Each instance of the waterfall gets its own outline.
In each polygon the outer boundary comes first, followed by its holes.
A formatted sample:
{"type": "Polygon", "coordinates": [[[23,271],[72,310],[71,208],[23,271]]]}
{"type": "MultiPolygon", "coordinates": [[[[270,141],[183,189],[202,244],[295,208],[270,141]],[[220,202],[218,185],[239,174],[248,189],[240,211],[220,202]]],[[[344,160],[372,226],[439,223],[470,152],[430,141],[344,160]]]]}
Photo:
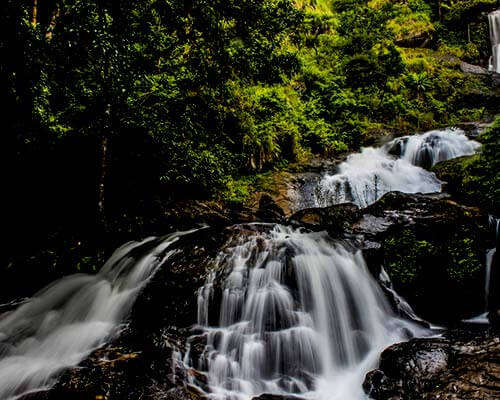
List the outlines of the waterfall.
{"type": "Polygon", "coordinates": [[[15,310],[0,316],[0,399],[12,399],[20,397],[28,393],[49,388],[55,383],[54,379],[62,371],[81,362],[91,351],[105,343],[110,337],[118,332],[122,321],[129,312],[137,295],[157,269],[174,251],[168,248],[182,236],[194,231],[175,233],[161,239],[149,238],[141,242],[128,243],[116,250],[97,275],[78,274],[63,278],[44,289],[15,310]]]}
{"type": "Polygon", "coordinates": [[[500,10],[496,10],[488,15],[489,23],[489,27],[490,37],[492,48],[492,55],[490,61],[489,70],[500,74],[500,10]]]}
{"type": "Polygon", "coordinates": [[[491,285],[491,275],[492,271],[491,270],[493,263],[494,257],[496,256],[497,248],[499,242],[500,226],[500,219],[490,215],[489,218],[490,225],[493,229],[495,233],[495,247],[488,250],[486,258],[486,265],[485,288],[485,308],[487,312],[489,308],[489,300],[491,285]]]}
{"type": "Polygon", "coordinates": [[[221,296],[215,296],[215,274],[211,274],[198,293],[198,321],[206,335],[206,348],[196,367],[206,371],[212,398],[223,400],[243,400],[262,393],[291,394],[327,400],[363,399],[361,384],[366,373],[375,366],[380,352],[389,345],[423,332],[421,328],[395,316],[377,283],[371,276],[360,252],[352,252],[343,244],[334,242],[324,233],[310,233],[279,225],[249,225],[236,235],[233,243],[219,255],[217,269],[222,271],[221,296]],[[218,317],[210,323],[209,309],[219,310],[218,317]]]}
{"type": "Polygon", "coordinates": [[[484,309],[484,313],[470,319],[465,320],[464,322],[473,323],[488,324],[489,301],[491,285],[492,267],[494,258],[496,254],[499,237],[500,219],[490,215],[489,220],[490,227],[494,230],[495,234],[495,247],[488,249],[486,253],[485,272],[484,297],[484,301],[485,305],[484,309]]]}
{"type": "MultiPolygon", "coordinates": [[[[418,320],[409,305],[394,292],[387,275],[382,270],[381,277],[386,290],[395,295],[400,311],[397,315],[387,301],[381,288],[371,275],[360,252],[346,242],[334,241],[324,232],[313,232],[272,224],[248,224],[231,227],[236,232],[219,253],[203,287],[198,290],[198,327],[203,333],[205,348],[199,359],[193,360],[187,351],[183,356],[180,349],[172,352],[173,377],[177,365],[191,366],[208,376],[207,395],[217,400],[247,400],[264,392],[324,400],[359,400],[365,398],[361,385],[366,373],[376,365],[381,351],[395,342],[426,334],[427,330],[409,320],[418,320]]],[[[94,350],[118,334],[137,296],[161,265],[179,250],[172,243],[194,230],[127,244],[118,249],[96,275],[77,274],[59,280],[13,310],[0,316],[0,399],[17,399],[29,393],[50,388],[63,370],[78,364],[94,350]]],[[[349,201],[365,207],[389,191],[432,192],[441,190],[441,182],[425,168],[445,159],[474,153],[480,145],[468,139],[461,131],[444,130],[396,139],[378,148],[367,148],[348,157],[335,174],[325,174],[316,188],[315,206],[327,205],[349,201]]],[[[488,281],[491,268],[487,267],[488,281]]]]}
{"type": "Polygon", "coordinates": [[[398,138],[378,148],[369,147],[362,149],[360,153],[350,155],[344,162],[339,165],[336,174],[325,174],[312,192],[307,194],[308,201],[301,202],[306,207],[322,207],[351,201],[361,207],[365,207],[373,203],[389,191],[400,191],[408,193],[426,193],[437,192],[441,190],[441,183],[434,174],[424,169],[432,166],[438,162],[465,155],[472,155],[480,147],[479,143],[468,139],[461,130],[444,129],[432,131],[422,134],[398,138]]]}

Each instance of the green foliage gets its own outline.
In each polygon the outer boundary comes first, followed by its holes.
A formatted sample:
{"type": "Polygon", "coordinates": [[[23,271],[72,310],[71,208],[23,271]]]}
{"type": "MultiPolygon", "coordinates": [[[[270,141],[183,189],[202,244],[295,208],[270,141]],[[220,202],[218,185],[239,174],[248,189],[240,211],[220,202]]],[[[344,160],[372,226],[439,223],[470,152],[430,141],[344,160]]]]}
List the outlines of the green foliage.
{"type": "Polygon", "coordinates": [[[115,2],[108,0],[59,0],[37,3],[37,17],[34,21],[32,1],[5,0],[2,24],[6,33],[0,37],[0,83],[10,167],[16,172],[9,183],[12,193],[11,206],[20,209],[12,226],[35,225],[39,227],[38,237],[45,237],[47,232],[86,232],[91,238],[96,229],[96,205],[103,190],[107,218],[126,231],[156,212],[160,203],[179,197],[241,199],[259,183],[250,178],[308,158],[312,153],[330,157],[356,148],[386,131],[409,132],[462,121],[479,119],[498,109],[490,98],[487,78],[465,75],[457,69],[458,59],[476,62],[489,56],[487,23],[481,14],[492,6],[490,1],[459,2],[443,1],[441,22],[436,2],[420,0],[195,0],[188,2],[158,0],[115,2]],[[429,39],[438,50],[397,47],[416,34],[429,39]]]}
{"type": "Polygon", "coordinates": [[[500,210],[500,178],[498,173],[500,166],[498,156],[500,149],[500,117],[497,117],[493,125],[480,135],[480,139],[483,144],[480,154],[469,157],[463,157],[437,164],[433,169],[440,178],[448,182],[449,190],[457,197],[463,201],[475,206],[480,206],[490,211],[493,215],[498,215],[500,210]]]}

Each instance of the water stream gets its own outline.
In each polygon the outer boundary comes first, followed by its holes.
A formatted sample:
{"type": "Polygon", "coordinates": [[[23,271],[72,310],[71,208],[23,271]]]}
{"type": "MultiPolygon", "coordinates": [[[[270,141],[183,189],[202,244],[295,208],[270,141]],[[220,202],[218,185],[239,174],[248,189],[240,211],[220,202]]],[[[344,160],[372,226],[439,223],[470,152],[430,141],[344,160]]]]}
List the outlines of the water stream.
{"type": "Polygon", "coordinates": [[[174,252],[168,248],[182,236],[193,231],[172,234],[162,239],[149,238],[140,242],[128,243],[116,250],[97,275],[78,274],[65,277],[44,289],[12,312],[0,317],[0,399],[14,399],[28,393],[50,387],[54,382],[54,377],[66,368],[77,365],[93,350],[103,344],[111,337],[119,332],[120,325],[128,313],[138,294],[157,269],[174,252]]]}
{"type": "Polygon", "coordinates": [[[489,21],[489,26],[490,38],[492,49],[492,54],[489,65],[489,70],[500,74],[500,10],[496,10],[488,15],[489,21]]]}
{"type": "Polygon", "coordinates": [[[380,288],[367,269],[361,253],[348,248],[344,244],[332,242],[325,233],[309,233],[276,224],[264,230],[257,224],[251,233],[235,237],[234,244],[219,255],[219,269],[225,271],[220,304],[211,305],[220,311],[217,324],[208,324],[208,309],[213,297],[214,285],[213,274],[199,293],[199,323],[203,328],[207,337],[207,346],[198,366],[208,373],[211,396],[216,399],[249,399],[261,393],[292,394],[318,399],[358,400],[363,397],[362,382],[366,373],[375,366],[380,352],[389,345],[425,332],[419,326],[396,317],[380,288]]]}
{"type": "Polygon", "coordinates": [[[432,131],[422,134],[398,138],[380,147],[371,147],[363,148],[360,153],[353,154],[340,164],[334,174],[326,173],[312,191],[301,196],[303,200],[299,200],[302,208],[313,207],[323,207],[346,202],[352,202],[361,207],[365,207],[373,203],[386,193],[392,191],[399,191],[409,193],[425,193],[440,192],[442,183],[436,178],[435,174],[425,169],[434,165],[439,162],[461,156],[474,154],[480,146],[478,142],[468,139],[461,130],[444,129],[432,131]]]}
{"type": "MultiPolygon", "coordinates": [[[[209,395],[218,400],[245,400],[262,393],[292,394],[317,400],[358,400],[365,397],[361,385],[366,372],[375,367],[381,351],[392,343],[425,334],[420,325],[398,317],[388,303],[382,290],[368,270],[361,254],[351,244],[333,240],[324,233],[313,233],[276,224],[252,224],[233,227],[235,235],[217,256],[216,265],[198,294],[198,324],[206,339],[206,346],[202,356],[191,365],[208,376],[209,395]],[[216,309],[215,319],[209,313],[216,309]]],[[[0,399],[14,399],[28,393],[50,387],[64,369],[78,364],[94,350],[118,333],[141,289],[176,250],[172,243],[195,230],[127,244],[119,248],[96,275],[73,275],[54,283],[9,313],[0,316],[0,399]]],[[[367,148],[349,157],[334,175],[326,174],[318,187],[315,205],[326,205],[348,201],[365,207],[392,189],[410,192],[432,192],[440,190],[442,184],[433,174],[422,168],[450,158],[473,153],[480,145],[466,138],[461,131],[443,130],[397,139],[379,148],[367,148]]],[[[403,314],[417,319],[409,305],[400,298],[403,314]]],[[[190,358],[178,352],[173,353],[176,363],[190,358]]],[[[386,273],[381,279],[388,290],[392,289],[386,273]]]]}

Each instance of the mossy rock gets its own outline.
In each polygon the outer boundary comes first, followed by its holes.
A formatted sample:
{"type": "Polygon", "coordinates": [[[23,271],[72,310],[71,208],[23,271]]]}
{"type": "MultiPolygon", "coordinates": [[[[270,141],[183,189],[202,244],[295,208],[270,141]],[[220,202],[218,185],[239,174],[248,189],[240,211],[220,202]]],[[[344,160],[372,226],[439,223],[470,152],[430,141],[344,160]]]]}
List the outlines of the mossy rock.
{"type": "Polygon", "coordinates": [[[480,153],[472,156],[465,156],[449,160],[436,164],[432,169],[439,179],[446,182],[445,190],[458,200],[466,204],[480,207],[495,215],[500,215],[500,198],[498,192],[499,188],[495,186],[495,180],[491,179],[486,175],[488,172],[482,164],[480,153]]]}
{"type": "Polygon", "coordinates": [[[360,233],[366,232],[364,237],[379,244],[378,248],[372,249],[366,254],[367,262],[375,276],[382,266],[389,275],[396,291],[407,300],[419,316],[429,321],[444,324],[454,323],[462,319],[471,317],[484,311],[485,258],[487,250],[494,246],[494,236],[489,227],[488,215],[475,208],[462,206],[442,194],[406,194],[394,192],[386,195],[379,201],[365,210],[365,214],[355,229],[360,233]],[[373,229],[374,222],[378,225],[373,229]]]}

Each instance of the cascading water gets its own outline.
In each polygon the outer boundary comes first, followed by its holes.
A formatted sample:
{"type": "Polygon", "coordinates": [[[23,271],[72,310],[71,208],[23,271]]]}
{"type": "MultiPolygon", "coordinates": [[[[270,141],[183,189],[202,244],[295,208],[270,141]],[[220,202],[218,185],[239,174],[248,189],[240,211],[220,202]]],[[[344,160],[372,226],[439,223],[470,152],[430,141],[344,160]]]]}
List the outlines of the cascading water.
{"type": "Polygon", "coordinates": [[[361,384],[366,373],[375,366],[380,352],[390,344],[424,332],[421,328],[394,315],[381,290],[368,271],[360,252],[352,253],[342,244],[332,242],[325,233],[308,233],[295,229],[278,225],[251,225],[244,228],[245,233],[236,236],[232,245],[219,255],[218,264],[223,277],[222,292],[217,322],[210,324],[209,305],[216,297],[215,272],[198,293],[198,318],[207,340],[206,348],[196,367],[207,372],[211,397],[218,399],[248,399],[261,393],[294,394],[315,399],[344,400],[364,398],[361,384]]]}
{"type": "Polygon", "coordinates": [[[119,330],[120,324],[128,313],[137,295],[157,269],[174,251],[168,248],[182,236],[194,231],[175,233],[161,239],[150,238],[140,242],[129,243],[116,250],[97,275],[78,274],[61,279],[40,292],[14,311],[0,317],[0,399],[15,399],[28,393],[49,388],[54,382],[55,376],[64,369],[78,364],[94,349],[101,345],[119,330]]]}
{"type": "MultiPolygon", "coordinates": [[[[473,323],[477,323],[488,324],[489,299],[490,295],[492,269],[493,261],[497,251],[497,247],[489,249],[486,253],[485,272],[484,299],[485,306],[484,309],[484,313],[481,314],[473,318],[465,320],[464,322],[473,323]]],[[[493,217],[495,216],[489,215],[489,222],[495,233],[495,241],[496,245],[498,245],[500,230],[500,219],[493,217]]]]}
{"type": "Polygon", "coordinates": [[[434,174],[424,169],[442,161],[465,155],[472,155],[480,147],[479,143],[468,139],[461,130],[435,130],[422,134],[398,138],[379,148],[363,148],[361,152],[349,156],[346,161],[339,165],[337,173],[333,175],[329,174],[324,175],[312,194],[307,194],[308,201],[303,203],[303,207],[322,207],[351,201],[361,207],[365,207],[373,203],[386,193],[392,191],[400,191],[408,193],[426,193],[437,192],[441,190],[441,183],[434,174]]]}
{"type": "MultiPolygon", "coordinates": [[[[236,234],[220,253],[206,283],[198,292],[198,323],[206,338],[205,350],[199,360],[193,360],[187,352],[183,357],[180,350],[172,353],[173,376],[177,364],[187,364],[208,374],[208,395],[218,400],[245,400],[262,393],[296,395],[317,400],[358,400],[365,397],[361,385],[366,372],[375,366],[381,351],[391,344],[427,332],[418,325],[397,316],[386,301],[384,293],[367,269],[361,254],[344,243],[332,241],[325,233],[309,233],[298,229],[269,224],[235,226],[236,234]],[[213,309],[218,311],[214,321],[213,309]]],[[[189,231],[173,234],[163,239],[151,238],[139,243],[131,243],[119,248],[97,275],[75,275],[58,281],[12,312],[0,316],[0,399],[14,399],[28,393],[50,387],[61,371],[79,363],[92,351],[118,333],[138,294],[159,267],[176,251],[172,244],[189,231]]],[[[392,189],[410,192],[434,192],[440,190],[441,182],[431,173],[422,168],[453,157],[474,153],[480,144],[469,140],[459,131],[444,130],[397,139],[379,148],[369,148],[351,156],[339,166],[338,174],[324,176],[318,189],[314,207],[351,201],[365,207],[392,189]]],[[[412,309],[403,299],[399,299],[400,314],[417,321],[412,309]]],[[[382,273],[381,279],[389,292],[393,291],[387,275],[382,273]]]]}
{"type": "Polygon", "coordinates": [[[489,70],[500,74],[500,10],[496,10],[488,15],[489,21],[489,27],[490,37],[492,48],[492,54],[489,65],[489,70]]]}

